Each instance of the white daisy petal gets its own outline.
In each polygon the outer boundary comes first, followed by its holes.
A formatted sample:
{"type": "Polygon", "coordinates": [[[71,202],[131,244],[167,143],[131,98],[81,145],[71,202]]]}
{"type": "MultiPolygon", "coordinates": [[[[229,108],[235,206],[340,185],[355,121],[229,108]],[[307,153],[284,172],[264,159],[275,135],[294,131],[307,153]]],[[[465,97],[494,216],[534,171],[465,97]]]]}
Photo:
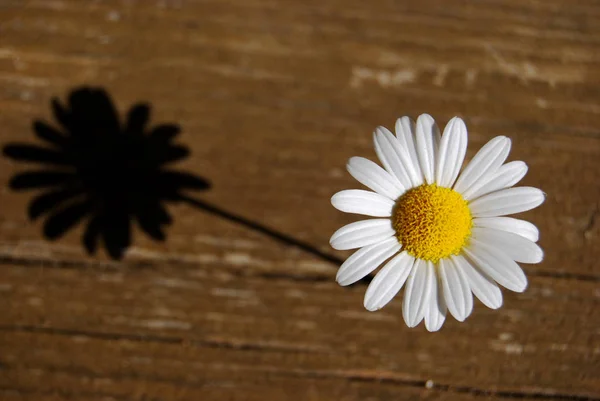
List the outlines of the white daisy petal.
{"type": "Polygon", "coordinates": [[[513,188],[508,188],[485,195],[471,202],[470,207],[473,217],[495,217],[523,212],[534,208],[540,205],[544,201],[545,197],[544,193],[539,189],[531,187],[517,187],[513,188]]]}
{"type": "Polygon", "coordinates": [[[390,219],[370,219],[355,222],[342,227],[335,232],[330,239],[330,245],[337,250],[346,250],[359,248],[377,243],[395,235],[395,230],[394,230],[390,219]]]}
{"type": "Polygon", "coordinates": [[[331,198],[331,202],[334,207],[342,212],[366,215],[376,217],[390,217],[395,203],[393,200],[373,192],[362,190],[344,190],[337,193],[331,198]]]}
{"type": "Polygon", "coordinates": [[[527,286],[527,279],[523,271],[516,262],[502,252],[484,243],[472,238],[470,246],[463,249],[466,255],[485,273],[499,284],[512,291],[519,292],[523,292],[527,286]]]}
{"type": "Polygon", "coordinates": [[[413,166],[418,177],[418,181],[413,185],[418,186],[423,183],[423,175],[421,171],[415,145],[415,136],[416,126],[414,121],[406,116],[397,120],[395,128],[397,137],[401,147],[407,149],[413,166]]]}
{"type": "Polygon", "coordinates": [[[392,170],[391,172],[397,177],[400,182],[405,188],[409,188],[413,187],[415,182],[419,179],[419,177],[410,159],[410,155],[408,154],[408,150],[403,148],[397,138],[385,127],[378,127],[375,131],[375,141],[376,147],[379,147],[380,151],[392,170]]]}
{"type": "Polygon", "coordinates": [[[460,171],[466,152],[468,139],[466,126],[462,119],[455,117],[448,122],[445,128],[441,139],[436,169],[436,181],[437,185],[445,187],[452,187],[460,171]]]}
{"type": "Polygon", "coordinates": [[[404,296],[403,308],[402,309],[404,319],[408,327],[414,327],[418,325],[424,316],[432,288],[431,276],[435,274],[433,264],[420,259],[417,259],[409,276],[404,296]]]}
{"type": "Polygon", "coordinates": [[[539,263],[543,260],[544,255],[543,251],[536,243],[516,234],[491,228],[486,228],[474,227],[472,230],[472,237],[493,247],[503,252],[517,262],[534,264],[539,263]]]}
{"type": "Polygon", "coordinates": [[[386,146],[386,142],[382,143],[380,141],[380,137],[378,134],[378,127],[373,133],[373,141],[374,147],[377,157],[386,171],[391,175],[395,177],[396,176],[392,167],[386,156],[386,152],[383,152],[386,146]]]}
{"type": "Polygon", "coordinates": [[[387,259],[400,250],[401,246],[395,237],[393,237],[379,243],[369,246],[360,249],[350,256],[342,265],[338,271],[336,276],[336,280],[340,285],[345,286],[352,284],[368,275],[387,259]]]}
{"type": "Polygon", "coordinates": [[[397,153],[394,151],[393,144],[389,142],[389,136],[384,134],[388,133],[393,136],[386,127],[378,127],[373,134],[373,141],[375,144],[375,152],[381,161],[386,170],[400,181],[403,187],[407,188],[411,187],[410,179],[407,174],[397,153]]]}
{"type": "Polygon", "coordinates": [[[372,190],[393,200],[397,199],[405,190],[401,183],[397,179],[371,160],[361,157],[351,157],[347,164],[347,170],[355,179],[372,190]]]}
{"type": "Polygon", "coordinates": [[[366,292],[364,300],[364,306],[368,311],[373,311],[380,309],[392,300],[402,287],[406,281],[415,261],[413,257],[406,252],[401,252],[392,259],[378,272],[373,280],[370,284],[366,292]]]}
{"type": "Polygon", "coordinates": [[[435,181],[435,166],[440,138],[440,132],[433,118],[427,114],[423,114],[418,117],[416,124],[416,149],[419,160],[420,167],[426,182],[432,185],[435,181]]]}
{"type": "Polygon", "coordinates": [[[539,241],[539,231],[535,225],[527,221],[509,217],[488,217],[486,218],[476,218],[472,221],[475,227],[491,228],[506,231],[516,234],[535,242],[539,241]]]}
{"type": "Polygon", "coordinates": [[[392,166],[399,163],[399,167],[404,178],[402,179],[408,179],[411,184],[410,187],[419,186],[423,180],[420,171],[416,168],[417,166],[413,162],[409,153],[409,149],[401,143],[405,140],[404,136],[402,141],[397,138],[388,130],[380,126],[376,131],[376,135],[380,137],[379,141],[382,145],[386,140],[389,147],[395,154],[395,156],[386,154],[387,160],[396,160],[392,163],[392,166]]]}
{"type": "Polygon", "coordinates": [[[432,282],[432,288],[429,301],[425,313],[425,317],[424,317],[426,329],[430,332],[438,331],[442,326],[446,318],[447,308],[443,297],[441,293],[441,287],[438,283],[435,273],[431,278],[432,282]]]}
{"type": "Polygon", "coordinates": [[[492,309],[497,309],[502,305],[503,299],[501,291],[497,284],[493,280],[471,265],[462,255],[450,256],[456,266],[464,272],[468,279],[470,287],[473,293],[483,304],[492,309]]]}
{"type": "Polygon", "coordinates": [[[468,164],[458,178],[454,187],[454,190],[462,194],[480,179],[489,173],[495,171],[504,162],[510,151],[511,142],[509,138],[502,136],[498,136],[491,140],[482,147],[468,164]]]}
{"type": "Polygon", "coordinates": [[[438,266],[438,270],[440,275],[444,298],[446,304],[449,311],[457,320],[462,322],[469,316],[472,311],[473,305],[473,298],[467,277],[461,270],[459,266],[455,265],[452,259],[440,259],[438,266]]]}
{"type": "Polygon", "coordinates": [[[463,198],[468,201],[489,193],[514,186],[526,175],[528,168],[525,162],[519,161],[514,161],[505,164],[500,167],[493,173],[489,174],[463,193],[463,198]]]}

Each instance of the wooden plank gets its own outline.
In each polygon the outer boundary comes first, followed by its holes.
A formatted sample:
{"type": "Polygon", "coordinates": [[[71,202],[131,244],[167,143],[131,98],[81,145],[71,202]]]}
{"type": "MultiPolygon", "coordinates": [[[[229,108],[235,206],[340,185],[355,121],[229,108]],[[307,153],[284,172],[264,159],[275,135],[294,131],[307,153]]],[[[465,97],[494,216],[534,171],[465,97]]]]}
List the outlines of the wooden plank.
{"type": "MultiPolygon", "coordinates": [[[[169,206],[175,221],[165,243],[155,243],[138,231],[123,263],[87,257],[80,243],[81,227],[52,243],[43,240],[40,222],[28,222],[25,209],[33,194],[0,190],[0,296],[5,310],[0,318],[0,399],[76,399],[241,399],[346,400],[514,398],[600,399],[598,332],[599,187],[600,123],[600,8],[596,1],[532,0],[443,1],[274,0],[170,0],[158,2],[3,0],[0,7],[0,144],[34,141],[30,125],[34,119],[52,120],[49,102],[54,95],[64,99],[73,88],[83,84],[106,87],[123,115],[135,101],[152,102],[152,122],[176,122],[184,129],[180,139],[193,153],[178,167],[211,180],[213,189],[195,196],[233,217],[185,204],[169,206]],[[374,157],[369,133],[378,125],[393,126],[396,117],[430,112],[442,124],[454,115],[464,116],[470,131],[469,157],[494,135],[509,135],[513,141],[512,160],[524,159],[531,169],[522,184],[540,187],[549,195],[544,206],[524,216],[539,226],[547,259],[540,265],[524,266],[532,284],[525,294],[505,294],[505,307],[495,312],[478,305],[465,325],[450,320],[438,335],[405,328],[401,319],[399,300],[377,314],[362,309],[363,284],[344,290],[332,281],[339,261],[350,253],[331,251],[327,239],[337,228],[356,219],[334,211],[328,200],[337,190],[359,186],[342,169],[349,156],[374,157]]],[[[0,182],[8,182],[14,174],[30,167],[1,158],[0,182]]]]}
{"type": "MultiPolygon", "coordinates": [[[[591,397],[599,392],[600,355],[595,312],[599,301],[596,283],[548,278],[534,278],[525,294],[505,293],[505,306],[494,312],[479,304],[465,325],[450,319],[440,333],[427,335],[423,327],[412,330],[403,326],[399,299],[378,313],[365,312],[361,305],[364,287],[359,286],[345,290],[330,282],[300,282],[288,279],[243,278],[225,271],[217,265],[206,264],[192,268],[166,265],[160,268],[111,270],[5,266],[2,271],[2,303],[9,306],[7,312],[0,317],[1,363],[9,374],[3,385],[8,386],[16,376],[28,377],[38,370],[48,375],[48,384],[65,380],[63,388],[74,388],[69,380],[83,380],[80,376],[119,378],[138,376],[152,382],[192,380],[236,382],[241,377],[263,381],[272,376],[291,377],[301,381],[307,378],[322,378],[349,383],[389,381],[392,387],[420,387],[430,379],[439,390],[497,394],[515,393],[528,396],[591,397]]],[[[36,389],[36,380],[28,379],[22,384],[26,390],[36,389]]],[[[49,384],[48,390],[60,388],[61,384],[49,384]]]]}
{"type": "MultiPolygon", "coordinates": [[[[572,81],[583,64],[587,70],[579,83],[541,75],[528,83],[510,75],[482,44],[478,50],[472,48],[473,26],[482,28],[497,20],[487,9],[474,8],[455,18],[473,18],[472,25],[459,24],[449,17],[422,16],[433,28],[431,40],[448,31],[448,24],[455,27],[452,40],[438,42],[447,51],[434,52],[440,65],[453,60],[441,84],[428,51],[393,45],[394,60],[404,60],[417,69],[411,82],[394,83],[398,62],[384,62],[363,52],[364,47],[385,54],[373,40],[356,48],[357,35],[348,30],[357,13],[330,14],[314,6],[294,6],[273,23],[278,29],[270,33],[240,17],[240,9],[259,19],[261,4],[194,2],[186,13],[200,16],[193,28],[183,31],[177,10],[141,7],[138,14],[108,2],[91,8],[77,3],[56,7],[33,1],[25,14],[16,6],[17,17],[7,18],[8,39],[12,41],[0,55],[7,67],[2,107],[15,113],[1,115],[3,142],[27,139],[32,118],[50,118],[47,104],[51,95],[65,96],[73,81],[89,81],[108,85],[123,111],[135,100],[154,100],[156,121],[178,121],[184,128],[183,142],[192,148],[193,156],[183,167],[208,177],[215,187],[206,197],[224,208],[304,240],[325,251],[329,234],[350,218],[332,213],[327,200],[335,190],[356,185],[341,169],[350,155],[373,156],[369,132],[378,124],[391,125],[398,114],[415,114],[427,110],[443,120],[454,114],[465,115],[471,129],[471,153],[493,135],[508,134],[515,140],[512,158],[528,160],[531,172],[524,183],[542,187],[549,194],[547,205],[527,216],[542,227],[542,244],[557,250],[548,254],[547,263],[529,269],[545,273],[593,275],[593,263],[598,257],[596,217],[600,192],[595,180],[600,145],[594,128],[600,121],[592,108],[598,82],[588,64],[597,62],[591,59],[559,62],[557,50],[568,51],[581,44],[566,34],[565,43],[553,41],[553,55],[542,61],[567,70],[563,75],[572,81]],[[313,34],[303,39],[292,33],[310,26],[313,11],[328,24],[347,24],[342,36],[336,31],[324,33],[326,41],[313,34]],[[78,22],[115,36],[115,42],[103,45],[82,38],[75,26],[78,22]],[[132,53],[122,54],[128,33],[145,29],[149,35],[141,35],[132,53]],[[464,83],[472,64],[483,66],[471,88],[464,83]],[[336,58],[325,56],[334,41],[344,44],[336,58]],[[308,210],[314,219],[297,219],[292,210],[308,210]],[[457,46],[468,47],[469,58],[456,57],[457,46]],[[168,35],[151,36],[157,22],[168,35]],[[575,109],[561,112],[561,104],[572,105],[575,109]],[[111,21],[113,11],[125,20],[111,21]],[[278,30],[287,22],[292,32],[278,30]],[[242,60],[247,59],[245,72],[239,69],[242,60]],[[205,16],[204,7],[211,9],[210,18],[205,16]],[[155,76],[170,77],[157,83],[155,76]],[[589,100],[586,107],[573,106],[589,100]],[[240,24],[240,33],[230,31],[240,24]],[[55,32],[46,32],[49,26],[56,27],[55,32]]],[[[27,198],[6,194],[6,226],[16,227],[3,237],[10,249],[22,248],[14,239],[37,239],[39,229],[29,226],[20,210],[27,198]]],[[[529,60],[546,46],[509,46],[510,38],[493,31],[510,58],[520,51],[529,60]]],[[[176,247],[169,243],[170,254],[192,253],[196,247],[176,247]]],[[[82,256],[75,236],[61,244],[71,246],[76,255],[82,256]]],[[[3,181],[20,167],[8,166],[3,160],[3,181]]],[[[41,252],[59,256],[61,248],[43,246],[41,252]]],[[[400,36],[419,37],[409,31],[420,27],[412,22],[400,36]]],[[[534,11],[528,12],[528,24],[540,24],[534,11]]],[[[373,19],[385,17],[385,9],[377,12],[373,19]]],[[[187,232],[179,236],[184,245],[187,232]]]]}

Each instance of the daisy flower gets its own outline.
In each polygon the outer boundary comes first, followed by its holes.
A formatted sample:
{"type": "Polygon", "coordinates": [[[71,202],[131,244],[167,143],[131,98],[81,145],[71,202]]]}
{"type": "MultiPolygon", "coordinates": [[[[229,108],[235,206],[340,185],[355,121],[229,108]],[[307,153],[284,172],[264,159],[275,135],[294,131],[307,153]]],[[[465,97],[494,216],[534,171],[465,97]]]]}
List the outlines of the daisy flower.
{"type": "Polygon", "coordinates": [[[535,208],[545,200],[544,192],[534,187],[513,187],[527,173],[527,165],[521,161],[505,162],[510,150],[511,140],[501,135],[486,143],[460,173],[467,147],[467,129],[462,119],[455,117],[447,123],[442,136],[432,116],[423,113],[415,123],[407,116],[397,120],[395,137],[387,128],[379,127],[374,132],[375,151],[383,167],[363,157],[352,157],[346,166],[352,177],[373,191],[355,189],[339,191],[331,199],[332,205],[342,212],[366,215],[374,218],[351,223],[337,230],[330,239],[331,246],[338,250],[359,249],[344,262],[337,273],[336,280],[342,286],[353,284],[384,264],[368,287],[364,299],[364,307],[371,312],[383,308],[406,284],[402,309],[403,317],[408,327],[415,327],[423,320],[428,331],[438,331],[443,324],[448,310],[458,321],[464,321],[471,313],[473,306],[473,294],[485,305],[495,310],[503,304],[499,285],[516,292],[523,292],[527,286],[527,278],[518,263],[539,263],[543,258],[543,251],[536,243],[539,236],[538,229],[529,222],[506,216],[535,208]]]}

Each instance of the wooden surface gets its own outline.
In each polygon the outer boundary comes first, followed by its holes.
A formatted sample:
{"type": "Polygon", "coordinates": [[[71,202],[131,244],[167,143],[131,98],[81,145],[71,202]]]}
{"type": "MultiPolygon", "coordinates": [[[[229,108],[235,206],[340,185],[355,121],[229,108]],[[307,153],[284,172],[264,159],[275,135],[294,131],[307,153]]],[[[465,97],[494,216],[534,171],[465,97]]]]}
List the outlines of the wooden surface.
{"type": "Polygon", "coordinates": [[[209,179],[213,188],[194,196],[224,213],[184,203],[168,205],[174,220],[165,242],[154,242],[138,230],[123,261],[88,256],[80,242],[81,226],[53,243],[43,238],[40,222],[29,222],[26,210],[33,193],[10,191],[9,178],[27,167],[4,157],[0,162],[0,400],[264,400],[341,401],[525,399],[562,400],[600,400],[600,211],[600,3],[591,0],[381,1],[341,0],[0,0],[0,144],[35,141],[30,125],[37,118],[52,122],[51,97],[65,98],[77,86],[92,85],[107,89],[122,115],[135,101],[152,103],[152,123],[175,122],[183,128],[178,141],[190,148],[191,156],[176,167],[209,179]],[[524,267],[531,282],[525,294],[505,293],[504,307],[492,312],[477,301],[473,315],[463,324],[450,318],[439,333],[427,333],[423,326],[409,330],[402,321],[400,299],[375,314],[363,310],[364,283],[345,289],[334,283],[337,261],[350,254],[329,249],[328,240],[334,230],[356,218],[334,211],[328,200],[335,191],[358,186],[344,170],[346,159],[356,155],[374,158],[370,134],[377,124],[392,127],[397,116],[430,113],[442,124],[456,114],[467,120],[470,140],[468,156],[494,135],[509,135],[513,141],[512,160],[525,160],[531,168],[523,184],[541,187],[548,195],[545,205],[526,216],[540,228],[547,259],[540,265],[524,267]]]}

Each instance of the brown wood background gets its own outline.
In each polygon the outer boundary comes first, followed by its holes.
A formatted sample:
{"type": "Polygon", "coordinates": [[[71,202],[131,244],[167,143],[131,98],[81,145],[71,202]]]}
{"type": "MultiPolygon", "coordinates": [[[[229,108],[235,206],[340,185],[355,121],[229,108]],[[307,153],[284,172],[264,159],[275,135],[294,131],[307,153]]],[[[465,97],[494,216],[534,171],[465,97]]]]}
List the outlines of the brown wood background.
{"type": "Polygon", "coordinates": [[[52,244],[43,238],[40,224],[27,221],[26,207],[33,194],[10,192],[7,180],[24,166],[2,158],[0,165],[0,400],[258,400],[344,401],[526,399],[555,400],[600,400],[600,245],[600,183],[600,2],[588,0],[393,1],[389,0],[0,0],[0,143],[33,140],[31,120],[52,118],[48,101],[84,84],[106,87],[123,113],[134,101],[152,102],[152,122],[176,122],[184,128],[180,140],[193,154],[178,167],[210,179],[214,187],[198,197],[232,213],[286,235],[339,259],[350,254],[329,249],[328,238],[339,226],[357,219],[333,210],[328,200],[335,191],[358,186],[344,170],[346,159],[358,155],[374,158],[370,134],[377,124],[392,127],[397,116],[431,113],[442,125],[455,114],[464,117],[470,130],[469,158],[486,140],[503,133],[513,139],[512,160],[523,159],[531,166],[523,185],[538,186],[548,193],[546,204],[526,216],[540,227],[546,259],[541,265],[525,266],[531,285],[524,294],[505,293],[504,307],[492,312],[477,301],[473,315],[462,325],[449,317],[440,333],[427,333],[423,326],[409,330],[402,321],[400,298],[375,314],[363,310],[364,284],[345,289],[335,284],[336,263],[248,227],[184,204],[168,207],[175,219],[165,243],[155,243],[139,232],[123,262],[85,255],[78,228],[52,244]]]}

